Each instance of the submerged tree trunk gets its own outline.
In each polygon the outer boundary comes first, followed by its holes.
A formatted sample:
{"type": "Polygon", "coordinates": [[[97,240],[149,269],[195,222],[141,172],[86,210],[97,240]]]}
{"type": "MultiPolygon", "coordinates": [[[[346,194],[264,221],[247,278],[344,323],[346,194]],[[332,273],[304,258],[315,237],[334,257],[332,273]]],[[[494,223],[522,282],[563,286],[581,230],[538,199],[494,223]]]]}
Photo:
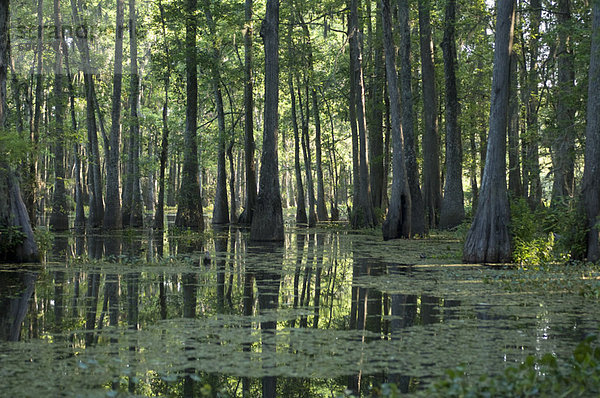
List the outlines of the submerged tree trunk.
{"type": "Polygon", "coordinates": [[[558,94],[556,114],[557,126],[557,134],[552,143],[552,154],[554,181],[552,192],[552,200],[553,204],[562,197],[569,197],[574,195],[574,163],[575,157],[574,148],[576,132],[575,127],[575,116],[576,110],[570,97],[575,88],[575,74],[574,55],[571,46],[571,40],[570,29],[572,29],[571,20],[570,0],[558,0],[558,17],[559,24],[558,39],[558,94]]]}
{"type": "Polygon", "coordinates": [[[457,90],[456,73],[455,15],[456,7],[456,0],[449,0],[446,4],[444,38],[442,44],[444,64],[446,91],[446,178],[444,186],[444,195],[441,208],[440,221],[440,228],[447,229],[458,226],[464,220],[464,200],[462,180],[462,153],[461,134],[458,122],[459,107],[457,90]]]}
{"type": "Polygon", "coordinates": [[[253,61],[252,45],[253,31],[253,13],[252,8],[253,4],[253,0],[245,0],[245,20],[244,43],[245,56],[244,65],[244,113],[245,117],[244,132],[245,171],[246,185],[245,183],[246,198],[244,210],[240,216],[238,222],[247,225],[251,224],[256,203],[257,196],[256,173],[254,159],[254,149],[255,151],[253,113],[254,108],[252,67],[253,61]]]}
{"type": "Polygon", "coordinates": [[[515,18],[515,0],[498,0],[497,11],[496,31],[489,125],[489,134],[485,166],[477,209],[474,220],[466,238],[463,255],[463,261],[470,263],[500,263],[510,261],[512,256],[510,231],[509,233],[510,211],[506,183],[506,141],[508,108],[510,85],[510,57],[513,50],[513,37],[515,18]]]}
{"type": "Polygon", "coordinates": [[[124,12],[123,0],[117,0],[116,23],[115,55],[114,64],[113,91],[111,117],[112,122],[109,140],[109,146],[107,154],[106,171],[106,205],[103,226],[106,229],[118,229],[122,228],[122,222],[121,205],[119,192],[120,180],[120,172],[119,168],[120,158],[121,128],[121,99],[122,77],[123,48],[124,12]]]}
{"type": "Polygon", "coordinates": [[[186,115],[186,124],[184,136],[184,161],[178,200],[178,207],[175,222],[175,226],[182,228],[189,228],[202,231],[204,227],[202,200],[198,169],[197,130],[197,103],[198,93],[196,47],[196,38],[197,22],[195,18],[195,13],[197,9],[197,0],[186,0],[186,18],[186,115]]]}
{"type": "Polygon", "coordinates": [[[366,228],[375,226],[378,222],[375,218],[370,189],[367,154],[367,142],[366,140],[367,132],[365,112],[365,95],[364,80],[362,64],[361,33],[358,20],[358,0],[351,0],[350,15],[350,44],[353,49],[350,56],[353,57],[352,67],[353,69],[349,72],[354,75],[354,100],[358,130],[358,169],[359,175],[352,176],[359,181],[358,188],[358,195],[357,200],[354,204],[353,213],[351,219],[351,223],[354,228],[366,228]]]}
{"type": "Polygon", "coordinates": [[[424,235],[426,231],[424,204],[420,186],[417,159],[414,126],[414,117],[412,88],[410,52],[411,43],[409,23],[409,6],[407,1],[400,1],[398,5],[400,40],[401,40],[399,54],[401,70],[400,75],[400,88],[402,97],[401,101],[402,111],[402,123],[406,168],[407,175],[411,197],[411,234],[416,235],[424,235]]]}
{"type": "Polygon", "coordinates": [[[54,94],[55,129],[54,136],[56,140],[54,144],[54,165],[55,177],[52,201],[52,211],[50,219],[50,228],[55,231],[63,231],[69,229],[69,222],[68,218],[69,212],[66,195],[64,161],[65,161],[64,148],[64,142],[65,138],[63,121],[64,119],[64,87],[63,83],[64,77],[63,67],[62,24],[59,0],[54,0],[54,9],[55,41],[54,46],[56,54],[55,71],[54,94]]]}
{"type": "Polygon", "coordinates": [[[408,239],[411,234],[411,195],[406,172],[403,146],[404,142],[400,112],[400,108],[394,46],[392,36],[390,0],[382,0],[382,13],[387,80],[391,119],[393,147],[393,173],[392,190],[389,208],[386,219],[383,225],[383,236],[385,240],[403,237],[408,239]]]}
{"type": "MultiPolygon", "coordinates": [[[[1,237],[3,244],[0,253],[0,262],[34,262],[39,260],[37,247],[26,207],[21,196],[19,185],[13,171],[5,160],[8,156],[7,148],[0,144],[0,231],[0,235],[16,234],[14,244],[8,244],[6,235],[1,237]]],[[[9,0],[0,0],[0,129],[4,130],[7,126],[7,93],[6,86],[9,57],[9,0]]]]}
{"type": "Polygon", "coordinates": [[[419,20],[421,67],[422,78],[423,114],[424,129],[422,141],[423,149],[423,194],[426,222],[429,228],[436,228],[438,224],[442,198],[441,193],[440,165],[439,161],[440,157],[439,138],[437,118],[438,109],[435,76],[433,44],[430,17],[430,9],[432,5],[431,0],[419,0],[419,20]]]}
{"type": "Polygon", "coordinates": [[[585,163],[582,190],[582,196],[587,222],[587,257],[589,261],[597,261],[600,257],[600,249],[597,225],[600,210],[600,98],[598,94],[600,90],[600,0],[593,0],[593,8],[592,37],[588,85],[587,122],[586,131],[585,163]]]}
{"type": "Polygon", "coordinates": [[[264,18],[260,32],[263,39],[265,50],[265,94],[264,117],[263,150],[261,161],[259,192],[256,207],[251,226],[250,239],[254,241],[284,241],[283,221],[279,177],[277,142],[278,134],[279,77],[279,60],[278,56],[279,42],[279,0],[267,0],[265,20],[264,18]]]}

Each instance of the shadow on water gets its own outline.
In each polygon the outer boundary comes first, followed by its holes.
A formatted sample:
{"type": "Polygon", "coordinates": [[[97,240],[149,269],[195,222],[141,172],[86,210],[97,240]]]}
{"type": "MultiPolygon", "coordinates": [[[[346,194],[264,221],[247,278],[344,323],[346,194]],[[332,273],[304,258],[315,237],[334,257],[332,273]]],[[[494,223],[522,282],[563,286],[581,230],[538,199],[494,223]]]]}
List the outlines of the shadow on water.
{"type": "MultiPolygon", "coordinates": [[[[29,395],[90,395],[106,393],[123,395],[210,396],[289,396],[340,395],[347,389],[360,396],[376,395],[384,383],[395,383],[401,392],[415,392],[455,363],[470,362],[477,373],[494,373],[534,352],[567,352],[589,331],[595,331],[600,321],[593,303],[551,295],[512,294],[484,280],[497,271],[423,258],[424,244],[416,241],[382,242],[371,236],[320,229],[288,229],[284,244],[268,245],[247,241],[248,232],[235,228],[217,228],[203,235],[190,232],[125,231],[108,235],[90,234],[56,235],[46,264],[26,269],[10,266],[0,267],[0,349],[4,356],[0,371],[14,368],[28,377],[5,377],[3,387],[9,396],[29,395]]],[[[427,242],[429,251],[444,253],[454,249],[455,242],[427,242]]]]}

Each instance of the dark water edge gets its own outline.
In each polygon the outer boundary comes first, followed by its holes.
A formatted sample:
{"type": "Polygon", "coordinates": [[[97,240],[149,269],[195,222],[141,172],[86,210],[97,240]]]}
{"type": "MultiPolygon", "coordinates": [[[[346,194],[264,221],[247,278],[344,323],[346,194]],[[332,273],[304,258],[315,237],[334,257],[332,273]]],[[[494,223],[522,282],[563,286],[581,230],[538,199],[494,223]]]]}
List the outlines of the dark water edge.
{"type": "Polygon", "coordinates": [[[451,236],[434,236],[425,240],[382,242],[377,233],[350,233],[339,227],[299,229],[288,227],[285,242],[270,246],[250,244],[247,231],[235,228],[217,229],[201,234],[186,232],[157,235],[151,231],[126,231],[115,234],[57,234],[49,244],[45,263],[31,266],[4,265],[0,266],[0,390],[3,396],[263,396],[336,396],[349,392],[368,396],[383,383],[396,383],[403,392],[417,392],[449,368],[464,363],[472,374],[495,374],[533,354],[567,354],[588,334],[599,330],[597,302],[561,290],[507,289],[501,284],[489,283],[500,271],[485,267],[460,264],[460,243],[451,236]]]}

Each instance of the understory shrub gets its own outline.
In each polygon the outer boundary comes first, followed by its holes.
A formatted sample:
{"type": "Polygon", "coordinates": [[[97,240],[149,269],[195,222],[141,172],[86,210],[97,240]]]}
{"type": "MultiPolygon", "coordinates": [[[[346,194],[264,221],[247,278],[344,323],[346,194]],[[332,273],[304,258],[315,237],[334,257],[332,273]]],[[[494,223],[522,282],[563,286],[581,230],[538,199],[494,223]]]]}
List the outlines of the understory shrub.
{"type": "Polygon", "coordinates": [[[511,203],[511,231],[514,249],[513,258],[516,263],[526,266],[539,266],[555,261],[563,262],[573,259],[582,259],[585,253],[586,225],[584,217],[576,200],[571,198],[563,198],[556,200],[553,206],[547,208],[543,207],[532,211],[524,198],[512,198],[511,203]]]}

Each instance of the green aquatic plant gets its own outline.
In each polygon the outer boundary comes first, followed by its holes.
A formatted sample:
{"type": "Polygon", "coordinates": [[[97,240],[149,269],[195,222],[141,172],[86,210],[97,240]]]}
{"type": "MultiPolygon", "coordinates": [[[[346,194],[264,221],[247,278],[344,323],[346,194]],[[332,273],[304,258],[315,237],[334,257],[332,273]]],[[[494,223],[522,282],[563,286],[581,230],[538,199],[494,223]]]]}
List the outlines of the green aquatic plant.
{"type": "Polygon", "coordinates": [[[469,376],[469,366],[463,365],[447,370],[445,376],[431,385],[427,390],[423,391],[418,395],[433,397],[535,397],[588,397],[600,395],[600,349],[597,345],[598,340],[596,336],[589,336],[578,344],[571,356],[562,361],[553,354],[546,354],[540,358],[530,355],[522,364],[507,367],[503,372],[495,376],[483,375],[475,379],[469,376]]]}

